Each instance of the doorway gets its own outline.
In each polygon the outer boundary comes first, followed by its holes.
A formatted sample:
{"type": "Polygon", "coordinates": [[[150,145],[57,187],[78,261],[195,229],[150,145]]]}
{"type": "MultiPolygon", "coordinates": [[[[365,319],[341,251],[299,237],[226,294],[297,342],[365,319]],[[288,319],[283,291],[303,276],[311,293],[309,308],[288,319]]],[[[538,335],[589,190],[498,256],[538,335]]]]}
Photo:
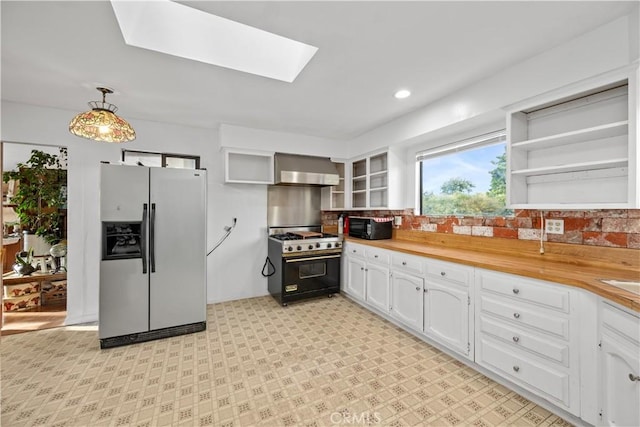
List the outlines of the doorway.
{"type": "Polygon", "coordinates": [[[2,257],[2,308],[1,335],[6,335],[63,326],[67,315],[66,294],[67,289],[66,258],[67,218],[66,192],[67,186],[67,152],[65,147],[9,142],[1,142],[0,147],[2,163],[2,218],[3,234],[2,257]]]}

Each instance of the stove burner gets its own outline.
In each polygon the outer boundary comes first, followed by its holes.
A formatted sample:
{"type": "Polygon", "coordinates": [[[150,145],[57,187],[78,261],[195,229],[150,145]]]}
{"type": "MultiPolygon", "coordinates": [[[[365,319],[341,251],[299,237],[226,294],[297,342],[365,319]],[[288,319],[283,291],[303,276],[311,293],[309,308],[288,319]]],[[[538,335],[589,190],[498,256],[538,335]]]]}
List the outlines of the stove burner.
{"type": "Polygon", "coordinates": [[[336,237],[338,236],[326,233],[314,233],[311,235],[303,234],[304,232],[298,234],[294,232],[286,232],[288,233],[276,234],[269,236],[279,240],[284,241],[293,240],[297,240],[306,239],[310,240],[316,238],[325,238],[336,237]]]}

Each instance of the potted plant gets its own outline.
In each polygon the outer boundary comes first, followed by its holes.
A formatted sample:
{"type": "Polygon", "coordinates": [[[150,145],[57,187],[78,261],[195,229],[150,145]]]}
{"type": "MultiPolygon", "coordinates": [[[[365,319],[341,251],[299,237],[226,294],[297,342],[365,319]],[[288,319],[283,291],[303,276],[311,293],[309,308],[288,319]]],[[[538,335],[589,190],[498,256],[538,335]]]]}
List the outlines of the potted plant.
{"type": "Polygon", "coordinates": [[[66,184],[66,170],[61,167],[66,163],[66,148],[60,148],[60,155],[51,154],[38,150],[32,150],[30,158],[24,163],[18,163],[16,170],[3,172],[3,181],[15,180],[19,182],[18,190],[11,199],[10,203],[15,205],[14,209],[20,221],[21,226],[24,231],[43,237],[48,244],[55,244],[64,238],[61,210],[66,202],[65,198],[66,194],[63,188],[66,184]]]}

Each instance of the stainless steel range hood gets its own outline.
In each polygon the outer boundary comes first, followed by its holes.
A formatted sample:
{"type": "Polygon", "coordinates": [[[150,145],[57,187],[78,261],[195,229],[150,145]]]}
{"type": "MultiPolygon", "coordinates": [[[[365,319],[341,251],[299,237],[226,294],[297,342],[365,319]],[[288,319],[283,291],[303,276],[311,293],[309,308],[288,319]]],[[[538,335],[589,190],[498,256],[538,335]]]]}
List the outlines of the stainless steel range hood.
{"type": "Polygon", "coordinates": [[[275,153],[275,185],[314,185],[327,186],[338,185],[339,181],[339,175],[335,166],[328,158],[289,154],[275,153]]]}

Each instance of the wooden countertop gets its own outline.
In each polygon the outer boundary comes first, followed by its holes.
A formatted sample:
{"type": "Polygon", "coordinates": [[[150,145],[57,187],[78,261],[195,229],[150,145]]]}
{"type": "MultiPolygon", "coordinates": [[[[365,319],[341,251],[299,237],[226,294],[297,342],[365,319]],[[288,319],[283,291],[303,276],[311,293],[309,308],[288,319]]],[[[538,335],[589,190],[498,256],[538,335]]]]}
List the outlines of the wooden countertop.
{"type": "Polygon", "coordinates": [[[368,240],[346,237],[346,241],[447,261],[568,285],[584,289],[634,310],[640,312],[640,295],[627,290],[603,283],[601,279],[639,282],[640,278],[640,251],[631,249],[610,251],[617,248],[583,248],[572,245],[545,242],[545,255],[539,253],[539,243],[515,241],[508,239],[489,239],[480,237],[454,236],[450,235],[428,236],[432,233],[394,231],[394,238],[389,240],[368,240]],[[570,251],[576,252],[573,256],[570,251]]]}

